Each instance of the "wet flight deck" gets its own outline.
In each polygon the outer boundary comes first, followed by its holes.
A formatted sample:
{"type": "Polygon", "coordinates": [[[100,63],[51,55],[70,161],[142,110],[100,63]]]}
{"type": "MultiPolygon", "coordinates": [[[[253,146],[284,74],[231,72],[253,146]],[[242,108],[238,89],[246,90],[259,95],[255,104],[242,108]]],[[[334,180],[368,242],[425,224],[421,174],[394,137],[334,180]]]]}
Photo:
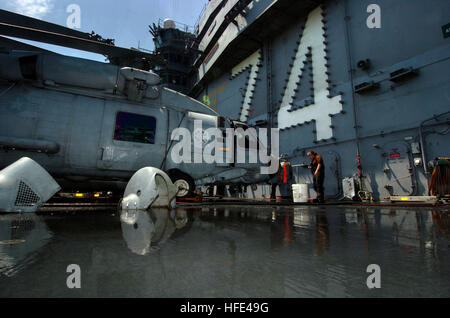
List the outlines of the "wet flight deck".
{"type": "Polygon", "coordinates": [[[448,208],[419,207],[315,206],[278,206],[232,205],[183,206],[171,211],[160,209],[137,212],[122,212],[111,206],[95,210],[80,205],[76,210],[62,207],[51,209],[34,214],[0,214],[0,297],[450,297],[450,213],[448,208]],[[369,289],[366,283],[370,273],[366,270],[371,263],[380,267],[380,288],[369,289]],[[69,275],[67,269],[72,263],[80,267],[80,288],[69,289],[67,282],[69,275]]]}

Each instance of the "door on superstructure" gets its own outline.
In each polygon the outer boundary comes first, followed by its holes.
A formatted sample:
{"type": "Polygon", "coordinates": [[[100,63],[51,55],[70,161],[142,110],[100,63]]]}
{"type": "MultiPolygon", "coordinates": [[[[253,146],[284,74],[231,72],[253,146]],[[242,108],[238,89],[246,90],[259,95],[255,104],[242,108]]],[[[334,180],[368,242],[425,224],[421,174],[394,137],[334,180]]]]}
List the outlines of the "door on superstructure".
{"type": "Polygon", "coordinates": [[[159,168],[165,155],[167,142],[168,113],[165,108],[119,103],[120,102],[107,101],[103,118],[102,129],[102,134],[100,142],[100,154],[97,164],[97,168],[108,170],[131,171],[136,171],[143,167],[150,166],[159,168]]]}
{"type": "Polygon", "coordinates": [[[414,176],[410,151],[404,142],[391,142],[383,146],[385,160],[383,168],[384,178],[384,187],[388,196],[395,195],[413,195],[414,191],[414,176]]]}

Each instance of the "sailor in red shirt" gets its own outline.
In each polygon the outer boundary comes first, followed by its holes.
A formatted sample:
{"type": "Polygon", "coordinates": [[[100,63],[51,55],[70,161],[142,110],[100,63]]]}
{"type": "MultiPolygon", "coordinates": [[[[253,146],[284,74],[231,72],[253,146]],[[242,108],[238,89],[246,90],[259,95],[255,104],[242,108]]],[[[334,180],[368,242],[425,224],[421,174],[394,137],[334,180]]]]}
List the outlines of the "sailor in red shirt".
{"type": "Polygon", "coordinates": [[[279,179],[279,184],[280,194],[283,199],[288,200],[292,200],[292,188],[293,174],[292,167],[289,161],[288,160],[288,155],[286,154],[282,154],[279,160],[280,160],[279,179]]]}
{"type": "Polygon", "coordinates": [[[272,183],[271,200],[275,200],[276,196],[276,189],[277,185],[279,186],[280,194],[283,199],[292,199],[292,190],[291,186],[292,186],[293,175],[291,163],[287,161],[289,155],[285,154],[282,154],[279,159],[279,165],[278,172],[272,176],[271,183],[272,183]]]}
{"type": "Polygon", "coordinates": [[[313,151],[309,151],[307,155],[311,159],[311,163],[309,167],[310,168],[313,175],[314,189],[317,193],[317,201],[320,203],[324,203],[324,186],[325,168],[324,163],[322,157],[313,151]]]}

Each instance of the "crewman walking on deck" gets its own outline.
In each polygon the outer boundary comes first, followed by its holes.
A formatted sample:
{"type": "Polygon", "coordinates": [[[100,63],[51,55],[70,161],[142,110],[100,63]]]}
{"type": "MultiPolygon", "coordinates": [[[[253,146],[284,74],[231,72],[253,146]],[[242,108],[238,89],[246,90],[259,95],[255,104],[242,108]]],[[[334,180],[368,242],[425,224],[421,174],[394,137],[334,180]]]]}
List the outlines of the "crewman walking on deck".
{"type": "Polygon", "coordinates": [[[311,163],[309,167],[310,168],[313,175],[314,190],[316,191],[317,195],[317,202],[320,203],[324,203],[324,186],[325,168],[324,163],[322,157],[313,151],[309,151],[307,155],[311,159],[311,163]]]}

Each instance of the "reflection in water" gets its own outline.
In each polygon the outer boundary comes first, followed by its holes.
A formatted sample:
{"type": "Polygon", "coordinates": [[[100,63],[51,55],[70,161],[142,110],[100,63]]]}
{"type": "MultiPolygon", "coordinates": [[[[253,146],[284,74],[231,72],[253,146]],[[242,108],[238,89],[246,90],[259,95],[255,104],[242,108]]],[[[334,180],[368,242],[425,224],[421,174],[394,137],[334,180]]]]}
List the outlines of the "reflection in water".
{"type": "Polygon", "coordinates": [[[35,254],[52,238],[52,234],[48,229],[41,217],[34,214],[27,214],[25,215],[0,215],[0,275],[12,276],[18,273],[21,269],[35,261],[35,254]]]}
{"type": "Polygon", "coordinates": [[[430,211],[431,215],[433,219],[434,223],[440,232],[445,235],[450,235],[450,214],[449,212],[445,213],[441,213],[436,211],[430,211]]]}
{"type": "Polygon", "coordinates": [[[315,256],[319,256],[325,253],[325,252],[328,248],[329,244],[329,235],[328,220],[325,212],[321,210],[319,210],[316,214],[316,241],[315,256]]]}
{"type": "Polygon", "coordinates": [[[0,297],[55,297],[59,296],[78,297],[345,297],[450,297],[449,215],[447,211],[412,209],[333,207],[284,207],[202,206],[172,210],[128,211],[116,215],[112,212],[70,214],[60,217],[43,215],[30,222],[22,220],[20,215],[0,216],[0,241],[7,245],[0,245],[2,268],[0,275],[0,297]],[[79,264],[83,272],[82,289],[77,291],[67,289],[65,282],[67,277],[66,268],[68,264],[79,264]],[[366,268],[370,264],[380,264],[382,271],[382,289],[368,290],[365,283],[367,278],[366,268]]]}
{"type": "Polygon", "coordinates": [[[159,250],[161,245],[170,237],[173,235],[176,230],[180,230],[188,224],[188,215],[186,210],[180,209],[170,211],[167,209],[151,209],[148,211],[122,211],[120,215],[121,224],[123,237],[129,249],[134,253],[140,255],[145,255],[151,252],[159,250]]]}

